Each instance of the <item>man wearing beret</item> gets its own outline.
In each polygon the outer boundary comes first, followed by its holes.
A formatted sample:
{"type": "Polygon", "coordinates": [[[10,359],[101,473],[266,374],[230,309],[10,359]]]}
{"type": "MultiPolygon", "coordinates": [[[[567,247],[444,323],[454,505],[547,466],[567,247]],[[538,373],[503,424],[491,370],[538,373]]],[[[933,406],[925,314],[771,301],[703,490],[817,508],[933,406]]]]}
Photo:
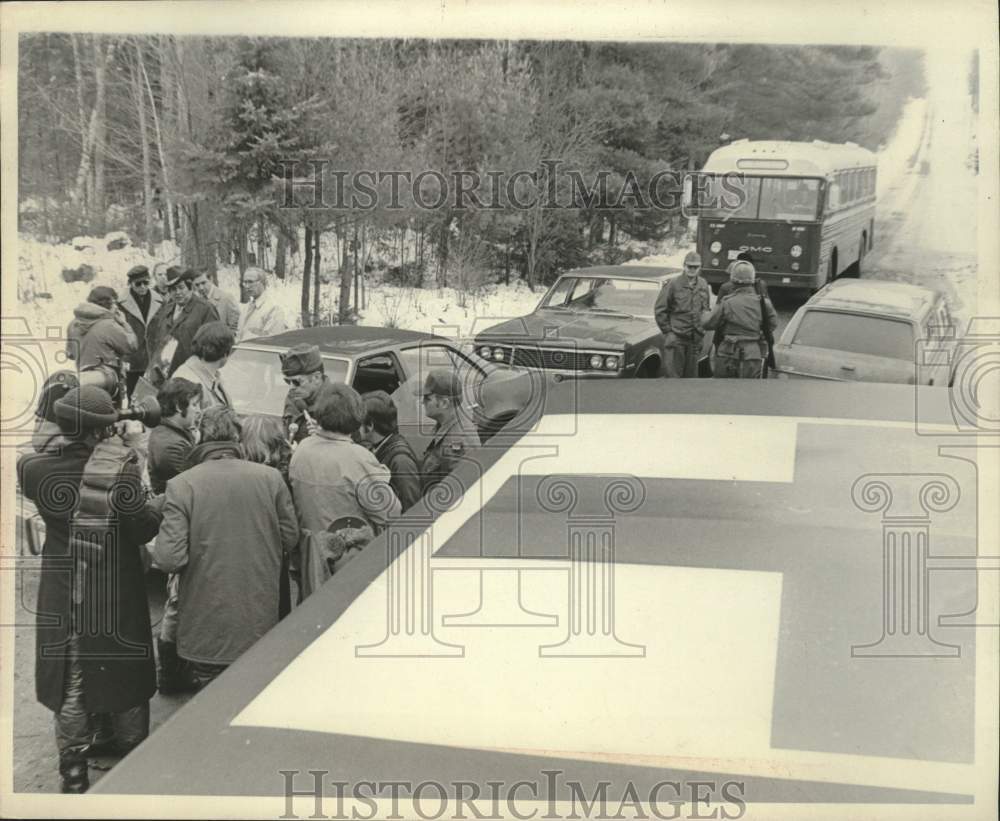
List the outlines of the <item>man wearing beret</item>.
{"type": "Polygon", "coordinates": [[[134,352],[128,357],[127,392],[130,398],[138,380],[145,372],[149,363],[149,354],[147,336],[147,330],[163,303],[163,297],[151,287],[151,279],[148,267],[138,264],[128,271],[128,294],[119,304],[126,321],[137,339],[137,346],[134,352]]]}
{"type": "Polygon", "coordinates": [[[315,424],[311,419],[310,413],[320,389],[327,381],[320,350],[316,345],[300,344],[279,355],[284,380],[290,387],[284,406],[283,420],[290,441],[297,443],[309,435],[315,424]]]}
{"type": "Polygon", "coordinates": [[[462,384],[456,372],[445,369],[435,369],[428,373],[423,386],[422,397],[424,414],[436,423],[434,434],[423,455],[421,462],[421,486],[424,494],[447,476],[466,453],[480,446],[478,434],[467,428],[460,412],[462,397],[462,384]]]}

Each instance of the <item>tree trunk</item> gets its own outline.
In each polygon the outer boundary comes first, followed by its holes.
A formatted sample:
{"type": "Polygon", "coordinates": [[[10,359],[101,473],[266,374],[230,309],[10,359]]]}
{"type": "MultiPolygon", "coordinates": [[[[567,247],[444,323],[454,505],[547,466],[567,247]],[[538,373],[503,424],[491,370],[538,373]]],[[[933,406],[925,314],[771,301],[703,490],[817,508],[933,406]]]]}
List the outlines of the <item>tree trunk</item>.
{"type": "Polygon", "coordinates": [[[286,275],[286,261],[288,242],[284,227],[279,228],[277,237],[275,254],[274,273],[278,279],[284,280],[286,275]]]}
{"type": "Polygon", "coordinates": [[[305,227],[305,238],[304,242],[305,246],[304,263],[300,309],[303,327],[310,327],[309,317],[310,305],[310,289],[313,249],[312,230],[308,224],[305,227]]]}
{"type": "Polygon", "coordinates": [[[339,270],[340,276],[339,301],[338,320],[340,324],[346,324],[350,315],[350,309],[351,287],[352,283],[351,270],[349,263],[349,243],[345,240],[342,245],[339,270]]]}
{"type": "Polygon", "coordinates": [[[321,254],[320,245],[321,231],[317,229],[314,233],[314,240],[315,246],[313,256],[313,274],[314,278],[313,301],[313,315],[315,324],[319,324],[320,306],[320,272],[321,254]]]}
{"type": "Polygon", "coordinates": [[[354,296],[353,306],[356,312],[360,307],[359,295],[359,278],[358,255],[358,234],[357,225],[355,224],[353,232],[352,247],[353,262],[354,296]]]}
{"type": "Polygon", "coordinates": [[[82,149],[80,162],[72,196],[73,201],[79,205],[84,216],[90,216],[91,212],[93,185],[94,150],[97,143],[100,130],[103,125],[101,121],[104,108],[106,65],[110,60],[113,52],[113,43],[109,44],[106,57],[102,52],[100,36],[95,35],[93,44],[95,57],[94,71],[96,95],[82,149]]]}
{"type": "MultiPolygon", "coordinates": [[[[137,63],[133,73],[133,92],[136,102],[139,126],[141,150],[145,239],[147,252],[152,255],[155,249],[152,192],[151,171],[148,130],[147,128],[145,96],[137,63]]],[[[137,40],[135,46],[137,61],[141,61],[141,48],[137,40]]]]}
{"type": "MultiPolygon", "coordinates": [[[[98,41],[95,39],[95,66],[102,65],[101,78],[98,83],[99,90],[95,104],[97,111],[97,126],[94,137],[93,151],[94,159],[94,174],[93,195],[90,202],[91,216],[91,223],[97,234],[103,235],[106,229],[105,220],[106,211],[105,192],[105,173],[107,105],[104,78],[104,66],[103,55],[98,41]]],[[[108,61],[110,61],[114,43],[108,45],[108,61]]]]}
{"type": "Polygon", "coordinates": [[[149,99],[161,170],[166,213],[165,226],[168,239],[176,240],[176,229],[174,218],[173,198],[170,183],[169,165],[167,156],[165,151],[160,122],[152,89],[141,52],[139,56],[139,65],[149,99]]]}

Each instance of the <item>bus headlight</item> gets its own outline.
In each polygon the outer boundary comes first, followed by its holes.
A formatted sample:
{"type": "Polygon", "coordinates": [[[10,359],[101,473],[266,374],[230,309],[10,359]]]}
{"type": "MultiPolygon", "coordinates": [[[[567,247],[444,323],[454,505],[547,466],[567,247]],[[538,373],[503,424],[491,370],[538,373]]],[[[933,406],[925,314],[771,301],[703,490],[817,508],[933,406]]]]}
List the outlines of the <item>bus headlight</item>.
{"type": "Polygon", "coordinates": [[[594,369],[601,369],[603,362],[603,357],[597,354],[595,354],[589,357],[589,366],[594,369]]]}
{"type": "Polygon", "coordinates": [[[795,271],[799,271],[800,267],[799,263],[795,262],[791,263],[791,270],[795,271]]]}
{"type": "Polygon", "coordinates": [[[713,267],[717,268],[719,266],[719,262],[718,258],[714,258],[713,257],[712,262],[713,267]]]}
{"type": "Polygon", "coordinates": [[[609,356],[604,359],[604,368],[610,370],[614,370],[618,368],[619,360],[617,356],[609,356]]]}
{"type": "Polygon", "coordinates": [[[799,258],[802,254],[803,250],[801,246],[796,244],[790,250],[790,254],[792,258],[799,258]]]}
{"type": "Polygon", "coordinates": [[[479,348],[478,352],[481,357],[488,360],[492,358],[492,349],[488,346],[484,346],[479,348]]]}
{"type": "Polygon", "coordinates": [[[710,246],[710,250],[713,254],[717,254],[721,251],[722,247],[720,241],[714,241],[710,246]]]}

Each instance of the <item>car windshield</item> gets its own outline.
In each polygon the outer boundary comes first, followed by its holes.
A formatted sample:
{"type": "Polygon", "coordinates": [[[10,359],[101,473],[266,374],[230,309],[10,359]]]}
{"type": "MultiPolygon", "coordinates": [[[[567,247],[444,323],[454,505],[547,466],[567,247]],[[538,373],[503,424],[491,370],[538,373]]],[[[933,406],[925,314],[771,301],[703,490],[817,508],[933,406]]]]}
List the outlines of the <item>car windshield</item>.
{"type": "Polygon", "coordinates": [[[656,298],[660,290],[660,282],[656,280],[636,280],[632,279],[564,276],[556,284],[539,307],[551,309],[585,310],[610,313],[619,313],[635,316],[652,317],[656,298]]]}
{"type": "Polygon", "coordinates": [[[911,361],[915,357],[913,328],[906,322],[878,317],[819,310],[809,310],[804,315],[791,344],[911,361]]]}
{"type": "MultiPolygon", "coordinates": [[[[284,381],[277,352],[239,348],[234,350],[221,373],[235,410],[240,414],[262,414],[279,416],[283,413],[284,403],[289,387],[284,381]]],[[[350,362],[345,359],[324,357],[324,370],[331,381],[344,382],[350,362]]]]}
{"type": "Polygon", "coordinates": [[[707,174],[699,176],[695,202],[701,216],[717,219],[735,218],[773,220],[813,221],[818,218],[820,183],[819,179],[809,179],[785,177],[742,177],[738,174],[718,175],[707,174]]]}

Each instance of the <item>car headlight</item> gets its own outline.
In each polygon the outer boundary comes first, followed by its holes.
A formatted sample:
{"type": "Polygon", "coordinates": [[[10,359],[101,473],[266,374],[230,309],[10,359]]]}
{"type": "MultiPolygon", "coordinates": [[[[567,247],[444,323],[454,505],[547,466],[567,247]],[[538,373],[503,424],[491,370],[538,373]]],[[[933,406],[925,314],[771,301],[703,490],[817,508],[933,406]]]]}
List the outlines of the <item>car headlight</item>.
{"type": "Polygon", "coordinates": [[[506,352],[504,348],[500,347],[495,347],[492,352],[492,359],[499,362],[505,360],[506,356],[506,352]]]}
{"type": "Polygon", "coordinates": [[[710,246],[710,251],[714,254],[719,254],[722,248],[720,241],[713,241],[710,246]]]}
{"type": "Polygon", "coordinates": [[[479,348],[478,352],[481,357],[488,360],[492,358],[492,349],[488,346],[484,346],[479,348]]]}
{"type": "Polygon", "coordinates": [[[618,368],[619,360],[618,356],[609,356],[605,358],[603,364],[605,369],[614,370],[618,368]]]}
{"type": "Polygon", "coordinates": [[[790,249],[790,253],[791,257],[795,258],[799,258],[802,254],[803,250],[801,246],[796,244],[790,249]]]}
{"type": "Polygon", "coordinates": [[[603,362],[603,358],[600,354],[595,354],[590,356],[589,361],[589,366],[594,369],[601,369],[603,362]]]}

